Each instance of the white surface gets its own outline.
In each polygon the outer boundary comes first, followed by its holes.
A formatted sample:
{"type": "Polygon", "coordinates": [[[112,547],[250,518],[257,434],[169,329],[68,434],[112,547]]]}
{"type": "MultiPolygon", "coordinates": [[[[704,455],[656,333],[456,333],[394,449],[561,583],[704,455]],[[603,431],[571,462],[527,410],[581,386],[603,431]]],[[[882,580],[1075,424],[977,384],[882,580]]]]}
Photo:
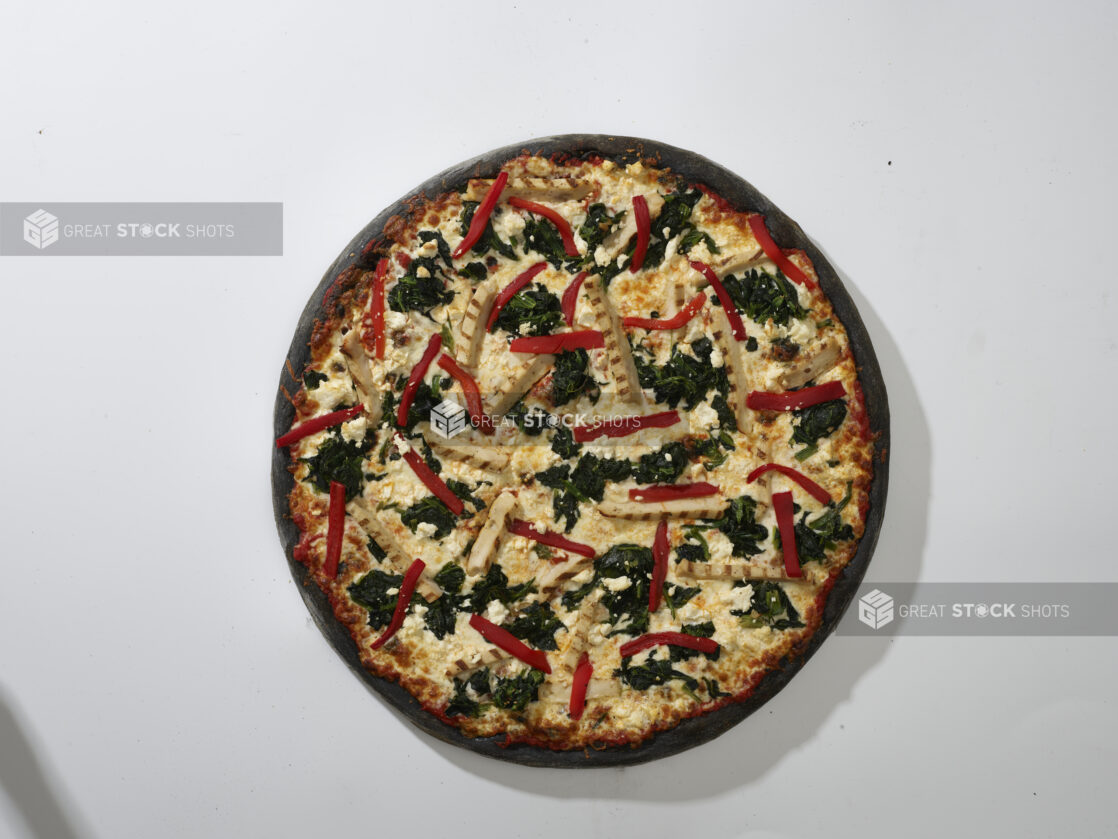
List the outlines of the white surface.
{"type": "Polygon", "coordinates": [[[312,625],[288,574],[274,530],[268,490],[272,392],[297,315],[325,267],[366,220],[433,172],[492,147],[554,132],[595,131],[646,136],[697,151],[745,176],[803,225],[849,283],[877,345],[893,405],[890,507],[870,579],[1113,581],[1115,312],[1113,267],[1118,7],[1111,4],[675,4],[425,4],[413,7],[78,3],[10,3],[0,33],[0,201],[283,200],[286,210],[283,258],[0,258],[0,343],[5,374],[4,570],[0,601],[0,835],[31,836],[17,801],[43,836],[65,836],[59,808],[81,837],[372,835],[485,836],[944,836],[1115,836],[1118,820],[1108,794],[1117,752],[1115,639],[832,639],[788,688],[754,717],[710,745],[643,768],[573,772],[527,770],[436,744],[393,717],[343,666],[312,625]],[[51,805],[34,779],[37,763],[59,804],[51,805]]]}

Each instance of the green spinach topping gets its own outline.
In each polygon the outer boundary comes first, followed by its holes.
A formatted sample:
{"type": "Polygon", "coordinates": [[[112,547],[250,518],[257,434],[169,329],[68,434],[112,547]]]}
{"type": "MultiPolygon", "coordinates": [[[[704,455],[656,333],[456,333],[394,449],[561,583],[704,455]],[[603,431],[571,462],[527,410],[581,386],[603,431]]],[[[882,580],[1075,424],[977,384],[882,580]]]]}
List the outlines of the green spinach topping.
{"type": "Polygon", "coordinates": [[[324,381],[328,379],[327,375],[321,372],[313,370],[307,370],[303,376],[304,388],[309,391],[315,389],[324,381]]]}
{"type": "MultiPolygon", "coordinates": [[[[731,610],[731,614],[737,615],[742,626],[747,629],[767,626],[777,630],[804,627],[803,622],[782,586],[777,583],[769,581],[755,581],[747,585],[752,585],[752,596],[749,610],[731,610]]],[[[735,584],[735,588],[744,587],[747,583],[740,581],[735,584]]]]}
{"type": "Polygon", "coordinates": [[[494,326],[516,335],[525,335],[538,336],[550,334],[559,326],[562,320],[561,304],[559,298],[551,292],[541,283],[536,283],[521,290],[508,301],[497,316],[494,326]]]}
{"type": "Polygon", "coordinates": [[[572,429],[564,425],[560,424],[556,429],[552,439],[551,448],[557,455],[565,460],[573,459],[578,453],[581,448],[581,444],[575,441],[572,429]]]}
{"type": "Polygon", "coordinates": [[[371,436],[360,440],[346,440],[342,435],[340,427],[335,426],[328,434],[313,456],[301,460],[309,466],[308,480],[321,492],[329,493],[331,481],[335,481],[345,486],[347,501],[359,495],[363,487],[365,478],[363,468],[367,452],[371,447],[373,440],[371,436]]]}
{"type": "Polygon", "coordinates": [[[553,518],[558,523],[562,518],[566,523],[565,532],[570,532],[579,517],[579,502],[593,501],[602,502],[606,481],[621,481],[630,476],[631,462],[623,459],[603,459],[587,453],[581,457],[573,470],[565,463],[555,465],[535,475],[540,483],[556,491],[553,496],[553,518]]]}
{"type": "Polygon", "coordinates": [[[576,272],[581,259],[568,257],[560,235],[556,226],[548,220],[532,216],[526,219],[524,230],[525,242],[525,250],[537,252],[555,268],[559,269],[564,261],[568,261],[568,270],[576,272]]]}
{"type": "Polygon", "coordinates": [[[628,577],[630,585],[621,591],[613,592],[603,585],[604,591],[601,602],[609,614],[609,621],[615,628],[609,633],[610,637],[620,634],[640,635],[648,630],[649,622],[648,604],[650,580],[654,563],[651,549],[640,545],[622,544],[613,547],[595,561],[595,575],[600,580],[628,577]]]}
{"type": "Polygon", "coordinates": [[[854,538],[853,528],[848,524],[843,523],[841,513],[851,500],[852,494],[852,484],[848,482],[846,492],[842,501],[837,504],[831,502],[823,512],[809,523],[806,510],[794,527],[797,551],[801,561],[824,561],[826,550],[833,550],[839,541],[848,541],[854,538]]]}
{"type": "Polygon", "coordinates": [[[513,711],[523,711],[529,703],[537,699],[539,688],[544,680],[544,673],[531,668],[511,677],[498,677],[493,686],[489,668],[484,668],[475,672],[466,679],[456,679],[454,694],[444,713],[449,717],[456,716],[478,717],[492,706],[513,711]],[[489,695],[492,701],[487,703],[472,699],[467,688],[480,698],[489,695]]]}
{"type": "Polygon", "coordinates": [[[457,269],[458,274],[474,282],[478,282],[485,279],[488,275],[488,271],[486,265],[481,262],[473,261],[457,269]]]}
{"type": "Polygon", "coordinates": [[[558,650],[554,636],[557,630],[565,628],[564,624],[555,616],[549,603],[532,603],[525,608],[509,623],[503,627],[514,636],[541,650],[558,650]]]}
{"type": "Polygon", "coordinates": [[[792,442],[801,443],[809,447],[814,446],[817,440],[830,435],[840,427],[846,418],[847,410],[844,400],[838,399],[802,408],[793,412],[793,427],[792,442]]]}
{"type": "Polygon", "coordinates": [[[708,392],[715,390],[724,395],[728,389],[725,367],[715,367],[710,360],[714,344],[707,338],[702,338],[690,344],[692,354],[684,353],[678,345],[674,347],[667,363],[659,367],[645,357],[649,353],[640,345],[635,348],[634,357],[641,386],[653,390],[657,402],[666,404],[674,409],[680,402],[686,410],[691,410],[706,398],[708,392]]]}
{"type": "MultiPolygon", "coordinates": [[[[516,253],[511,244],[503,241],[494,231],[491,216],[482,235],[471,250],[474,255],[483,256],[492,249],[509,259],[516,259],[516,253]]],[[[472,201],[463,201],[463,210],[460,225],[460,235],[465,237],[468,232],[479,203],[472,201]]]]}
{"type": "Polygon", "coordinates": [[[473,690],[475,695],[482,696],[489,694],[490,690],[490,675],[489,668],[482,668],[465,679],[454,679],[454,693],[444,713],[447,717],[462,716],[476,718],[486,711],[490,705],[470,698],[467,687],[473,690]]]}
{"type": "Polygon", "coordinates": [[[586,261],[588,265],[592,265],[594,261],[594,251],[625,216],[625,212],[621,211],[616,215],[611,215],[605,205],[601,203],[590,204],[587,213],[587,217],[579,229],[579,235],[587,245],[587,254],[586,261]]]}
{"type": "Polygon", "coordinates": [[[790,319],[807,317],[808,311],[800,306],[795,288],[778,269],[775,276],[760,269],[751,269],[739,279],[732,275],[723,278],[723,284],[736,306],[755,322],[763,324],[770,318],[778,325],[786,325],[790,319]]]}
{"type": "Polygon", "coordinates": [[[495,563],[491,565],[486,575],[475,584],[469,595],[469,600],[471,612],[483,615],[490,602],[497,601],[506,606],[515,602],[536,591],[534,580],[515,586],[510,586],[506,575],[501,566],[495,563]]]}
{"type": "MultiPolygon", "coordinates": [[[[403,581],[403,576],[386,573],[378,569],[374,569],[352,584],[347,589],[352,601],[369,611],[368,625],[376,629],[382,629],[390,623],[396,608],[399,589],[403,581]]],[[[409,607],[423,600],[418,594],[414,593],[409,607]]]]}
{"type": "Polygon", "coordinates": [[[744,495],[731,500],[730,505],[716,526],[731,542],[733,556],[746,557],[760,553],[762,549],[758,543],[764,541],[768,536],[768,529],[756,522],[756,501],[750,496],[744,495]]]}
{"type": "Polygon", "coordinates": [[[435,526],[435,531],[432,537],[437,540],[443,539],[455,529],[457,521],[455,516],[443,502],[433,495],[428,495],[404,510],[400,514],[401,520],[414,534],[421,523],[427,523],[435,526]]]}
{"type": "Polygon", "coordinates": [[[529,703],[535,701],[538,697],[539,688],[544,680],[544,674],[540,671],[533,668],[524,671],[518,675],[504,678],[498,677],[492,691],[493,703],[500,708],[513,711],[523,711],[529,703]]]}
{"type": "Polygon", "coordinates": [[[434,581],[443,589],[443,594],[428,604],[427,612],[424,616],[426,628],[440,640],[449,634],[454,634],[457,614],[463,608],[466,599],[460,595],[466,577],[464,569],[452,562],[447,562],[434,577],[434,581]]]}
{"type": "Polygon", "coordinates": [[[673,483],[683,472],[689,462],[689,456],[686,446],[681,442],[676,441],[666,444],[657,450],[640,456],[633,472],[634,479],[642,484],[673,483]]]}
{"type": "Polygon", "coordinates": [[[653,650],[642,665],[634,665],[631,657],[622,660],[622,666],[613,673],[626,685],[634,689],[643,691],[654,686],[667,684],[671,681],[677,679],[683,682],[685,690],[692,692],[701,687],[698,680],[672,667],[670,658],[656,658],[656,650],[653,650]]]}
{"type": "MultiPolygon", "coordinates": [[[[721,648],[712,653],[703,653],[699,651],[677,646],[670,646],[669,657],[671,661],[680,661],[689,659],[701,654],[711,660],[719,660],[721,648]]],[[[712,620],[701,623],[683,625],[680,630],[684,634],[696,637],[709,638],[713,636],[715,628],[712,620]]]]}
{"type": "Polygon", "coordinates": [[[670,611],[673,619],[676,615],[677,610],[683,607],[688,602],[701,592],[701,587],[686,587],[680,586],[670,583],[665,583],[663,590],[663,598],[670,611]]]}
{"type": "Polygon", "coordinates": [[[572,351],[560,352],[556,357],[552,381],[552,402],[556,409],[585,394],[595,403],[601,394],[599,384],[588,371],[588,352],[582,348],[572,351]]]}
{"type": "Polygon", "coordinates": [[[446,278],[438,263],[438,256],[413,258],[405,273],[387,295],[388,305],[393,311],[404,312],[412,310],[421,312],[430,317],[430,310],[437,306],[449,303],[454,299],[454,292],[446,287],[446,278]]]}

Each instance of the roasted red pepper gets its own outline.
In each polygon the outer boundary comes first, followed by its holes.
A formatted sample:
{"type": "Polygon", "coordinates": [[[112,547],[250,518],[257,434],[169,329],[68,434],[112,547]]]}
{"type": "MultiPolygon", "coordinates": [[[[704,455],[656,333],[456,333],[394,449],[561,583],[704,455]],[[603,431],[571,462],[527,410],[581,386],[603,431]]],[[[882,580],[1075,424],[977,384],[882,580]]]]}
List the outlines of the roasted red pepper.
{"type": "Polygon", "coordinates": [[[747,398],[747,407],[756,410],[783,411],[797,410],[845,396],[845,389],[841,381],[833,381],[824,384],[793,391],[777,393],[758,391],[752,391],[747,398]]]}
{"type": "Polygon", "coordinates": [[[357,405],[350,408],[335,411],[309,420],[294,427],[276,440],[276,447],[281,448],[292,444],[323,429],[351,420],[364,410],[363,405],[357,405]]]}
{"type": "Polygon", "coordinates": [[[771,471],[779,472],[797,483],[814,498],[822,504],[829,504],[832,500],[830,494],[814,481],[793,468],[773,463],[768,463],[754,469],[747,477],[747,483],[751,483],[761,476],[771,471]]]}
{"type": "Polygon", "coordinates": [[[495,301],[486,324],[486,330],[491,331],[500,312],[508,302],[514,296],[536,276],[546,268],[548,264],[545,260],[534,265],[517,276],[503,289],[499,293],[495,301]]]}
{"type": "Polygon", "coordinates": [[[330,481],[330,498],[328,518],[328,529],[325,561],[323,567],[324,574],[332,579],[336,579],[341,552],[345,527],[345,502],[346,490],[344,485],[335,481],[330,481]]]}
{"type": "Polygon", "coordinates": [[[732,334],[737,341],[746,341],[747,336],[744,324],[733,300],[712,268],[701,261],[693,260],[688,263],[692,268],[703,274],[715,292],[729,321],[732,334]]]}
{"type": "Polygon", "coordinates": [[[673,317],[665,319],[656,319],[633,317],[626,317],[622,319],[623,326],[630,328],[641,328],[651,330],[672,330],[681,328],[689,322],[701,309],[708,299],[705,294],[700,293],[673,317]]]}
{"type": "Polygon", "coordinates": [[[406,616],[419,577],[425,567],[425,563],[417,558],[409,567],[400,586],[392,619],[381,635],[370,645],[373,650],[378,649],[394,635],[400,628],[406,616]]]}
{"type": "Polygon", "coordinates": [[[604,347],[604,336],[602,332],[597,330],[581,330],[572,332],[551,335],[515,338],[510,344],[509,348],[512,352],[541,354],[548,353],[555,353],[577,349],[591,349],[604,347]]]}
{"type": "Polygon", "coordinates": [[[386,340],[385,317],[385,284],[389,262],[387,258],[383,258],[379,261],[375,271],[370,295],[368,312],[363,320],[364,330],[362,336],[362,341],[367,351],[372,352],[375,358],[382,360],[385,356],[386,340]]]}
{"type": "Polygon", "coordinates": [[[452,257],[458,259],[468,252],[479,240],[483,234],[493,211],[508,180],[508,172],[500,172],[483,200],[475,212],[466,236],[453,252],[452,257]]]}
{"type": "Polygon", "coordinates": [[[488,641],[516,658],[545,673],[551,673],[551,668],[543,651],[535,649],[529,647],[506,630],[499,626],[474,613],[469,620],[470,625],[476,630],[488,641]]]}
{"type": "Polygon", "coordinates": [[[507,530],[513,534],[521,536],[548,546],[578,554],[592,559],[597,554],[591,546],[570,540],[560,534],[549,531],[539,531],[529,522],[515,518],[507,524],[507,530]]]}
{"type": "Polygon", "coordinates": [[[650,633],[623,644],[620,648],[621,657],[626,658],[656,646],[667,645],[682,647],[705,653],[713,653],[719,650],[720,645],[711,638],[698,637],[679,632],[668,631],[666,632],[650,633]]]}
{"type": "Polygon", "coordinates": [[[589,273],[584,271],[578,274],[565,290],[561,302],[561,309],[566,323],[569,328],[573,326],[575,318],[577,302],[579,291],[583,282],[589,273]]]}
{"type": "Polygon", "coordinates": [[[584,711],[586,694],[589,682],[593,672],[593,667],[590,661],[588,653],[584,651],[581,655],[573,674],[572,688],[569,705],[569,716],[576,721],[580,719],[584,711]]]}
{"type": "Polygon", "coordinates": [[[419,386],[427,372],[432,361],[442,348],[442,335],[436,333],[431,337],[421,358],[410,373],[409,378],[401,397],[397,412],[397,425],[402,427],[406,425],[409,411],[419,386]]]}
{"type": "Polygon", "coordinates": [[[630,271],[635,274],[643,265],[650,239],[650,216],[646,199],[641,194],[632,198],[634,215],[637,231],[637,239],[630,263],[630,271]]]}
{"type": "Polygon", "coordinates": [[[816,288],[816,283],[807,276],[799,267],[795,265],[775,243],[768,232],[763,216],[755,214],[749,217],[748,222],[755,237],[765,253],[785,275],[790,281],[812,288],[816,288]]]}
{"type": "MultiPolygon", "coordinates": [[[[409,446],[406,452],[402,453],[403,458],[409,465],[424,485],[456,515],[460,515],[464,509],[464,505],[461,499],[453,493],[437,474],[427,465],[422,456],[409,446]]],[[[398,439],[404,439],[398,435],[398,439]]]]}
{"type": "Polygon", "coordinates": [[[680,421],[679,413],[675,409],[650,415],[621,417],[602,420],[588,426],[576,426],[573,431],[574,439],[578,442],[587,442],[602,436],[613,438],[626,436],[647,428],[660,428],[669,427],[680,421]]]}
{"type": "Polygon", "coordinates": [[[668,534],[668,524],[667,520],[661,520],[657,528],[653,544],[653,556],[654,562],[649,591],[649,609],[651,613],[655,613],[660,604],[664,584],[666,579],[670,549],[668,534]]]}
{"type": "Polygon", "coordinates": [[[802,573],[796,547],[794,527],[794,515],[792,495],[790,491],[776,493],[772,494],[772,502],[780,536],[786,574],[790,577],[801,577],[802,573]]]}
{"type": "Polygon", "coordinates": [[[719,493],[719,486],[704,482],[674,485],[670,484],[660,485],[654,485],[642,488],[629,489],[629,495],[630,500],[648,503],[709,496],[719,493]]]}
{"type": "Polygon", "coordinates": [[[462,387],[467,407],[472,423],[484,433],[490,435],[494,433],[494,425],[492,420],[484,411],[479,389],[473,377],[459,365],[448,354],[444,353],[440,357],[438,362],[439,366],[448,372],[462,387]]]}
{"type": "Polygon", "coordinates": [[[556,210],[541,204],[517,197],[513,197],[507,200],[509,205],[544,217],[557,227],[564,247],[565,252],[568,256],[575,257],[580,255],[573,237],[570,225],[556,210]]]}

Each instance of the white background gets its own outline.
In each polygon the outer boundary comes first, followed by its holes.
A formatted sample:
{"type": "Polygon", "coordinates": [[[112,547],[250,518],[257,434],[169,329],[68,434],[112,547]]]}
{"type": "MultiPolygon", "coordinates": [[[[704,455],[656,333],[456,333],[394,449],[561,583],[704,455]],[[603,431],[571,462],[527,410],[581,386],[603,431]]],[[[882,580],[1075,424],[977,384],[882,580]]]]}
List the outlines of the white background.
{"type": "Polygon", "coordinates": [[[645,136],[699,152],[743,175],[804,226],[846,280],[873,337],[891,395],[893,440],[889,508],[870,580],[1116,581],[1113,512],[1116,308],[1114,294],[1117,7],[1103,3],[562,3],[505,5],[463,1],[420,5],[9,3],[0,33],[0,201],[284,201],[283,258],[0,258],[0,358],[3,364],[3,576],[0,582],[0,833],[17,837],[374,836],[754,836],[1117,835],[1111,787],[1117,753],[1115,639],[832,638],[783,693],[736,729],[704,747],[641,768],[583,771],[524,770],[439,744],[395,717],[347,671],[312,624],[289,575],[273,525],[268,482],[273,391],[296,318],[327,265],[365,221],[433,173],[490,148],[553,133],[584,131],[645,136]]]}

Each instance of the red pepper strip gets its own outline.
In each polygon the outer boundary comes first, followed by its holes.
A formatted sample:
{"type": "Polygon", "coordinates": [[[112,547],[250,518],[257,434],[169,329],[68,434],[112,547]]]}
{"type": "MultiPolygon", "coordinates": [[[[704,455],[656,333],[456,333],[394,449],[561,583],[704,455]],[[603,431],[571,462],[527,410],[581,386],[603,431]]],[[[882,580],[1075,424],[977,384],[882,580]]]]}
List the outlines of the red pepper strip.
{"type": "Polygon", "coordinates": [[[822,385],[779,393],[752,391],[747,398],[747,407],[756,410],[788,411],[796,410],[845,396],[845,389],[841,381],[833,381],[822,385]]]}
{"type": "Polygon", "coordinates": [[[471,420],[483,433],[490,435],[494,433],[493,421],[484,411],[479,389],[474,378],[447,354],[443,352],[438,361],[439,366],[445,370],[461,385],[471,420]]]}
{"type": "Polygon", "coordinates": [[[276,447],[281,448],[292,444],[323,429],[351,420],[364,410],[363,405],[357,405],[350,408],[336,411],[314,418],[294,427],[276,440],[276,447]]]}
{"type": "Polygon", "coordinates": [[[578,295],[580,288],[588,273],[584,271],[577,275],[564,292],[561,303],[561,308],[565,321],[569,327],[573,326],[575,317],[578,295]]]}
{"type": "Polygon", "coordinates": [[[455,515],[460,515],[465,507],[462,500],[455,495],[435,472],[431,470],[421,455],[409,446],[407,451],[403,453],[403,458],[409,465],[424,485],[455,515]]]}
{"type": "Polygon", "coordinates": [[[470,617],[469,624],[476,630],[488,641],[501,649],[542,672],[550,674],[551,668],[543,651],[530,648],[506,630],[499,626],[478,615],[474,614],[470,617]]]}
{"type": "MultiPolygon", "coordinates": [[[[382,258],[378,263],[374,276],[369,305],[369,310],[366,320],[367,330],[372,331],[372,348],[375,358],[383,359],[385,355],[386,340],[385,321],[385,282],[389,262],[387,258],[382,258]]],[[[364,334],[363,343],[369,348],[369,342],[364,334]]]]}
{"type": "Polygon", "coordinates": [[[587,652],[583,652],[574,671],[573,676],[572,690],[569,705],[569,716],[576,721],[580,719],[584,711],[587,688],[594,668],[591,663],[587,652]]]}
{"type": "Polygon", "coordinates": [[[654,319],[634,317],[626,317],[622,319],[623,326],[629,328],[642,328],[650,330],[668,330],[679,329],[689,322],[701,309],[708,299],[705,294],[700,293],[673,317],[665,319],[654,319]]]}
{"type": "Polygon", "coordinates": [[[583,330],[552,335],[515,338],[511,343],[509,348],[512,352],[529,353],[556,353],[567,350],[600,348],[604,347],[604,336],[602,332],[597,330],[583,330]]]}
{"type": "Polygon", "coordinates": [[[490,217],[508,180],[508,173],[503,171],[497,177],[472,218],[471,224],[465,237],[452,254],[453,259],[458,259],[468,252],[479,240],[483,234],[490,217]]]}
{"type": "Polygon", "coordinates": [[[629,489],[629,500],[650,503],[709,496],[719,493],[719,487],[706,482],[696,482],[696,483],[677,485],[653,485],[648,487],[629,489]]]}
{"type": "Polygon", "coordinates": [[[765,253],[785,275],[788,279],[798,284],[802,284],[810,288],[815,288],[816,284],[797,266],[793,263],[775,243],[768,231],[763,216],[755,214],[749,217],[748,221],[752,232],[765,253]]]}
{"type": "Polygon", "coordinates": [[[732,334],[737,341],[743,341],[747,339],[745,327],[735,304],[718,277],[711,267],[700,261],[689,261],[690,266],[704,275],[714,290],[726,314],[731,327],[732,334]]]}
{"type": "Polygon", "coordinates": [[[790,478],[798,484],[814,498],[822,504],[829,504],[832,500],[830,494],[814,481],[793,468],[773,463],[768,463],[754,469],[747,477],[747,483],[751,483],[764,474],[770,471],[776,471],[790,478]]]}
{"type": "Polygon", "coordinates": [[[409,411],[419,386],[427,372],[431,362],[442,348],[442,335],[437,333],[431,337],[425,350],[420,360],[412,370],[407,383],[401,397],[397,412],[397,426],[406,426],[409,411]]]}
{"type": "Polygon", "coordinates": [[[419,577],[425,567],[425,563],[417,558],[409,567],[401,583],[392,619],[384,631],[371,645],[371,649],[378,649],[398,631],[404,620],[407,612],[419,577]]]}
{"type": "Polygon", "coordinates": [[[682,647],[705,653],[715,653],[721,646],[711,638],[698,637],[679,632],[668,631],[648,634],[637,638],[624,644],[620,648],[620,654],[622,658],[630,657],[642,651],[656,646],[667,645],[682,647]]]}
{"type": "Polygon", "coordinates": [[[570,540],[560,534],[549,531],[539,531],[529,522],[518,519],[514,519],[506,525],[507,530],[513,534],[521,536],[548,546],[578,554],[592,559],[597,554],[591,546],[570,540]]]}
{"type": "Polygon", "coordinates": [[[336,578],[343,540],[345,525],[345,500],[346,490],[344,485],[334,481],[330,481],[330,497],[326,554],[323,570],[324,574],[332,579],[336,578]]]}
{"type": "Polygon", "coordinates": [[[789,577],[802,577],[795,540],[793,501],[791,491],[772,493],[772,503],[780,534],[785,570],[789,577]]]}
{"type": "Polygon", "coordinates": [[[627,436],[646,428],[663,428],[672,426],[681,419],[677,410],[672,410],[643,416],[632,416],[601,420],[591,425],[585,426],[576,426],[573,431],[574,439],[578,442],[587,442],[604,435],[611,438],[627,436]]]}
{"type": "Polygon", "coordinates": [[[659,608],[663,588],[666,578],[670,548],[668,538],[668,522],[662,519],[657,528],[653,544],[653,554],[654,562],[649,593],[649,609],[652,614],[659,608]]]}
{"type": "Polygon", "coordinates": [[[557,211],[544,205],[517,197],[511,197],[507,203],[512,206],[544,217],[554,224],[558,230],[564,247],[565,252],[568,256],[576,257],[580,255],[569,224],[557,211]]]}
{"type": "Polygon", "coordinates": [[[545,261],[541,261],[520,274],[515,278],[503,289],[499,292],[489,316],[486,326],[486,331],[491,331],[494,324],[500,312],[512,297],[531,281],[534,277],[544,270],[549,264],[545,261]]]}
{"type": "Polygon", "coordinates": [[[650,238],[650,217],[646,199],[641,195],[636,195],[632,200],[637,231],[637,240],[630,264],[631,273],[638,271],[643,265],[650,238]]]}

